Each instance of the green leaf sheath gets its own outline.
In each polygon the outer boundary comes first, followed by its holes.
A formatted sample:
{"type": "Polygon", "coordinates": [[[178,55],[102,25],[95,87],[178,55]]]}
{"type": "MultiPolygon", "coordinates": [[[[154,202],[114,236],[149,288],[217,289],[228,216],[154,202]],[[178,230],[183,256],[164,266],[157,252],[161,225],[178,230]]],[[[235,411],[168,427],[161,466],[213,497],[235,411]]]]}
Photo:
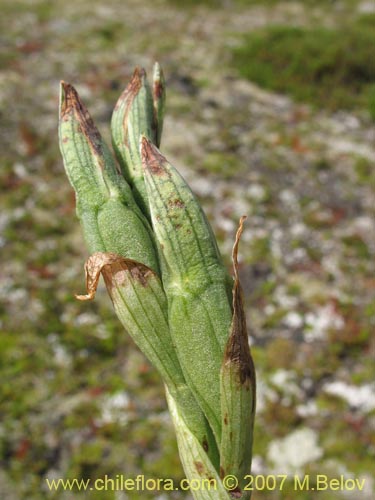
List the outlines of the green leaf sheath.
{"type": "Polygon", "coordinates": [[[206,415],[219,443],[221,436],[220,386],[219,375],[232,318],[230,278],[222,263],[212,232],[200,206],[187,184],[179,174],[147,139],[142,138],[142,156],[145,180],[149,199],[153,227],[158,245],[162,267],[162,278],[168,301],[168,315],[172,336],[185,377],[194,394],[206,415]]]}
{"type": "Polygon", "coordinates": [[[222,437],[220,445],[220,472],[222,476],[233,475],[237,477],[239,484],[235,491],[242,500],[250,498],[251,491],[243,491],[248,481],[245,477],[250,473],[252,457],[253,431],[255,407],[255,371],[249,347],[241,286],[239,281],[237,255],[239,241],[242,231],[244,217],[241,219],[233,251],[233,259],[235,278],[233,293],[233,317],[230,336],[227,343],[221,371],[221,398],[222,422],[222,437]]]}
{"type": "Polygon", "coordinates": [[[157,124],[156,117],[154,113],[154,105],[152,91],[148,82],[145,70],[136,68],[129,84],[121,95],[117,102],[112,115],[111,126],[113,148],[122,170],[124,177],[132,187],[135,199],[145,215],[149,216],[149,210],[146,190],[143,177],[142,165],[139,147],[139,141],[142,134],[148,137],[152,142],[156,142],[157,128],[157,124]]]}
{"type": "Polygon", "coordinates": [[[181,413],[178,405],[168,390],[166,391],[168,404],[172,418],[175,427],[180,456],[186,476],[190,483],[201,486],[195,491],[191,490],[193,497],[197,500],[229,500],[232,498],[223,486],[219,476],[196,437],[187,426],[181,413]]]}
{"type": "Polygon", "coordinates": [[[91,253],[98,251],[111,251],[128,258],[140,261],[158,273],[159,267],[151,230],[148,222],[135,202],[130,187],[119,173],[109,150],[74,88],[70,84],[62,83],[61,88],[60,115],[59,125],[60,147],[67,175],[76,193],[77,213],[83,228],[84,235],[88,246],[91,253]]]}
{"type": "Polygon", "coordinates": [[[88,295],[77,297],[83,300],[94,298],[96,288],[101,272],[104,279],[118,317],[137,345],[159,372],[178,405],[186,423],[208,455],[217,469],[219,465],[219,455],[214,437],[206,419],[185,381],[176,353],[170,333],[167,314],[167,302],[160,279],[152,270],[140,263],[112,253],[97,252],[90,257],[85,265],[88,295]]]}

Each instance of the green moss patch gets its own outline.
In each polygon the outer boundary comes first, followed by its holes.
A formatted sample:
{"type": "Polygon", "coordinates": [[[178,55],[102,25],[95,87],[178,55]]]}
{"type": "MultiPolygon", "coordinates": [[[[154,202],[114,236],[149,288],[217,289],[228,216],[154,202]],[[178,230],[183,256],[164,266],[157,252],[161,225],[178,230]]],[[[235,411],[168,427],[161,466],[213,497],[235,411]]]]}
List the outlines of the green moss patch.
{"type": "Polygon", "coordinates": [[[299,101],[304,101],[320,107],[325,107],[331,110],[366,108],[375,119],[375,44],[374,15],[366,15],[335,29],[319,28],[308,29],[296,27],[274,26],[245,35],[241,46],[233,49],[233,62],[241,75],[265,88],[273,91],[287,93],[299,101]]]}

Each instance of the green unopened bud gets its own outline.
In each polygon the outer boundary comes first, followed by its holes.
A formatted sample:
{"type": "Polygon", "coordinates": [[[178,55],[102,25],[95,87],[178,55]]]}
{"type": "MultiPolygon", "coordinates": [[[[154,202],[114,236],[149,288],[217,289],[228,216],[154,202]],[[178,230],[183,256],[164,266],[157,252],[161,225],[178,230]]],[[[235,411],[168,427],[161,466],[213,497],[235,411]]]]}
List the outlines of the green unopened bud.
{"type": "Polygon", "coordinates": [[[115,168],[110,158],[110,153],[103,142],[99,132],[95,126],[91,117],[81,101],[77,92],[72,85],[61,81],[60,96],[60,114],[59,127],[60,147],[68,177],[75,191],[79,202],[88,206],[99,207],[111,196],[111,188],[116,190],[116,173],[115,168]]]}
{"type": "Polygon", "coordinates": [[[115,162],[108,148],[73,86],[63,82],[61,86],[60,115],[59,125],[60,145],[66,171],[69,179],[76,193],[77,213],[81,223],[86,241],[91,253],[98,251],[112,251],[125,257],[140,261],[157,272],[159,268],[150,228],[148,223],[135,202],[131,189],[116,168],[115,162]]]}
{"type": "Polygon", "coordinates": [[[125,178],[133,188],[135,198],[144,213],[148,215],[148,206],[146,190],[143,178],[142,165],[139,148],[139,140],[141,135],[148,137],[152,142],[156,142],[156,118],[154,112],[154,106],[152,92],[148,82],[146,73],[144,69],[136,68],[130,82],[118,100],[112,115],[111,127],[113,147],[125,178]]]}
{"type": "Polygon", "coordinates": [[[207,460],[211,461],[217,468],[219,464],[219,457],[216,443],[209,425],[186,382],[179,363],[169,329],[167,313],[167,301],[159,278],[149,267],[130,259],[126,259],[113,253],[106,253],[98,252],[90,256],[85,266],[87,294],[76,296],[80,300],[90,300],[94,298],[100,275],[102,274],[109,294],[112,300],[116,314],[137,345],[159,372],[170,392],[178,404],[186,425],[195,436],[207,455],[207,460]]]}
{"type": "Polygon", "coordinates": [[[233,316],[230,335],[226,347],[221,372],[221,399],[222,421],[222,437],[220,447],[220,472],[222,476],[234,475],[239,481],[234,491],[242,499],[250,499],[250,491],[245,491],[244,487],[248,482],[246,478],[250,472],[252,456],[253,430],[255,407],[255,370],[249,347],[242,293],[238,275],[238,262],[237,257],[239,240],[242,232],[244,217],[242,217],[237,233],[232,255],[235,278],[233,293],[233,316]]]}
{"type": "Polygon", "coordinates": [[[162,278],[168,301],[169,324],[180,362],[186,379],[208,419],[219,443],[221,438],[221,411],[218,402],[220,398],[220,369],[232,319],[231,291],[230,282],[232,281],[222,263],[212,231],[200,206],[189,187],[180,175],[147,139],[142,139],[142,155],[153,226],[159,249],[162,266],[162,278]]]}
{"type": "Polygon", "coordinates": [[[225,284],[229,304],[231,300],[233,281],[223,264],[212,230],[202,209],[187,183],[178,172],[146,137],[142,137],[141,148],[145,179],[152,218],[153,227],[165,264],[163,271],[163,283],[165,287],[198,295],[213,283],[225,284]]]}
{"type": "Polygon", "coordinates": [[[152,88],[153,97],[155,124],[156,131],[155,144],[160,147],[163,125],[165,109],[166,92],[165,87],[165,81],[163,73],[159,63],[155,63],[153,73],[153,90],[152,88]]]}

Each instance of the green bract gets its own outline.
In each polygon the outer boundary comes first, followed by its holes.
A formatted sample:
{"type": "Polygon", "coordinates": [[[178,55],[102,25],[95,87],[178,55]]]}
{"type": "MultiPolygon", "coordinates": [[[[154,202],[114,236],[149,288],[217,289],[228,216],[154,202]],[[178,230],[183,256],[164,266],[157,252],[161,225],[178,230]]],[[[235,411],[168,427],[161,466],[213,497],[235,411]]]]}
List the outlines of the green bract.
{"type": "Polygon", "coordinates": [[[182,177],[147,139],[142,139],[142,156],[153,227],[160,251],[162,267],[162,279],[168,302],[168,313],[171,332],[185,377],[207,417],[219,443],[221,434],[221,410],[218,404],[220,389],[220,369],[223,358],[225,345],[228,338],[232,317],[231,298],[228,289],[229,276],[221,261],[214,237],[202,210],[190,189],[182,177]]]}
{"type": "MultiPolygon", "coordinates": [[[[240,492],[248,483],[247,477],[251,466],[254,416],[255,410],[255,371],[249,348],[241,286],[239,282],[237,257],[239,240],[242,232],[244,218],[242,216],[237,234],[232,256],[233,260],[235,279],[233,291],[233,315],[230,332],[226,347],[221,369],[220,377],[222,424],[222,433],[220,445],[220,467],[223,475],[235,475],[239,480],[239,488],[240,492]]],[[[250,490],[244,493],[243,498],[250,498],[250,490]]]]}
{"type": "Polygon", "coordinates": [[[241,220],[233,251],[234,281],[225,269],[211,228],[196,198],[183,178],[159,151],[165,104],[165,84],[160,66],[155,63],[152,89],[143,69],[136,69],[128,86],[119,98],[112,116],[112,142],[119,168],[74,88],[62,82],[59,126],[60,146],[67,175],[76,193],[77,213],[91,255],[85,265],[87,294],[76,298],[85,300],[94,298],[99,276],[103,276],[116,313],[126,330],[159,372],[166,387],[167,399],[176,431],[181,459],[188,479],[207,478],[218,484],[215,491],[191,491],[196,499],[250,498],[248,492],[244,491],[245,476],[250,473],[255,402],[255,374],[249,348],[241,290],[238,275],[237,255],[243,220],[241,220]],[[238,482],[229,486],[222,480],[225,475],[235,476],[238,482]]]}
{"type": "Polygon", "coordinates": [[[139,137],[144,135],[154,142],[160,144],[163,122],[165,95],[165,86],[162,71],[156,62],[154,69],[153,89],[150,88],[145,71],[142,69],[136,68],[129,84],[119,98],[113,111],[111,125],[113,147],[121,168],[122,173],[133,189],[134,195],[143,212],[148,216],[149,208],[145,184],[143,179],[142,164],[139,147],[139,137]]]}
{"type": "Polygon", "coordinates": [[[151,228],[135,201],[130,187],[118,171],[112,155],[79,97],[75,89],[70,85],[62,82],[61,88],[59,130],[60,142],[60,147],[64,161],[65,170],[76,194],[77,215],[80,220],[88,247],[91,253],[98,251],[110,251],[139,261],[158,272],[159,268],[154,246],[151,228]]]}

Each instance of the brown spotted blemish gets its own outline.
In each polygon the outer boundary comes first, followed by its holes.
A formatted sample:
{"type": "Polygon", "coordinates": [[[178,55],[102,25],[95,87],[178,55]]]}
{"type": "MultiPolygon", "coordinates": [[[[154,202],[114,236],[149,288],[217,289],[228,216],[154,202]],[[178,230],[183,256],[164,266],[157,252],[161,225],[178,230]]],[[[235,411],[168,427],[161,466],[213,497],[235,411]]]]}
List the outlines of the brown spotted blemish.
{"type": "Polygon", "coordinates": [[[203,463],[199,461],[195,461],[194,464],[195,467],[198,473],[198,474],[202,476],[204,472],[204,467],[203,463]]]}
{"type": "Polygon", "coordinates": [[[208,442],[206,438],[207,437],[204,437],[202,442],[202,446],[206,453],[208,452],[209,448],[208,442]]]}
{"type": "Polygon", "coordinates": [[[185,207],[185,203],[181,200],[177,198],[178,199],[169,200],[168,203],[169,207],[174,208],[181,208],[181,209],[185,207]]]}
{"type": "Polygon", "coordinates": [[[138,282],[144,287],[148,286],[149,279],[153,274],[150,269],[140,264],[141,263],[128,262],[127,267],[134,280],[138,282]]]}
{"type": "Polygon", "coordinates": [[[166,158],[161,154],[157,147],[150,142],[146,137],[142,137],[141,146],[141,153],[143,168],[153,174],[158,176],[169,175],[165,168],[165,165],[167,162],[166,158]]]}

